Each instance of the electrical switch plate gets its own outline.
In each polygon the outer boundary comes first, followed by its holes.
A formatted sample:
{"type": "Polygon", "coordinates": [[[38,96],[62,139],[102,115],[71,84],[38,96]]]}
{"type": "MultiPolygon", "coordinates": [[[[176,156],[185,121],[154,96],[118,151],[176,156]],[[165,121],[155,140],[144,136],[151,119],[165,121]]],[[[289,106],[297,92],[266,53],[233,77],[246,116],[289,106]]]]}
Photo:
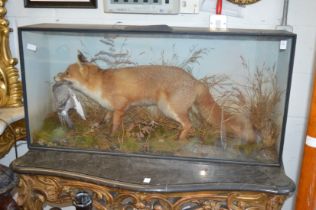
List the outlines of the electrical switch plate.
{"type": "Polygon", "coordinates": [[[218,29],[225,30],[227,27],[227,16],[223,15],[211,15],[210,18],[210,29],[214,29],[212,30],[218,29]]]}
{"type": "Polygon", "coordinates": [[[104,10],[105,12],[114,13],[128,13],[159,14],[178,14],[180,11],[180,0],[104,0],[104,10]]]}

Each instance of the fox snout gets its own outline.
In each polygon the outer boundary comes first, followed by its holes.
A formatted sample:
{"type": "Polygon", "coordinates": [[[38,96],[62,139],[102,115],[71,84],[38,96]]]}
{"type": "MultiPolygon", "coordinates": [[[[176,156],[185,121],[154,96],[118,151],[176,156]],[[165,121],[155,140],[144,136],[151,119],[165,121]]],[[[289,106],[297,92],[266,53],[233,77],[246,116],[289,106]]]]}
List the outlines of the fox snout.
{"type": "Polygon", "coordinates": [[[58,73],[55,77],[54,75],[54,80],[57,82],[64,80],[63,76],[64,78],[64,73],[60,73],[62,72],[58,73]]]}

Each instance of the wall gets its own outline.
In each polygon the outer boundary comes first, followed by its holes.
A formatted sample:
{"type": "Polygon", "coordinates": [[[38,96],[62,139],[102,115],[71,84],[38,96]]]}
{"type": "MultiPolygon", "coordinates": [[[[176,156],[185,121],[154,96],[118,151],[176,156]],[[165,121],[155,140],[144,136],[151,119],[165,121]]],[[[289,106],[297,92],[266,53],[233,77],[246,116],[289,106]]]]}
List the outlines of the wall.
{"type": "MultiPolygon", "coordinates": [[[[305,137],[305,128],[309,105],[310,91],[315,64],[316,32],[316,23],[315,19],[316,1],[312,0],[305,0],[304,2],[297,0],[290,0],[289,11],[289,18],[288,23],[293,26],[294,31],[298,36],[291,93],[290,98],[289,109],[283,157],[285,170],[287,175],[297,182],[302,149],[305,137]]],[[[103,1],[98,0],[98,9],[25,9],[21,0],[9,0],[7,4],[8,13],[6,17],[10,20],[11,26],[14,30],[12,34],[10,43],[13,56],[18,58],[18,49],[16,27],[22,25],[47,22],[66,23],[83,23],[106,24],[168,24],[174,26],[182,26],[207,27],[209,23],[209,14],[206,12],[202,12],[198,15],[151,15],[150,18],[146,15],[103,14],[103,1]]],[[[228,26],[231,28],[253,28],[274,29],[280,22],[282,11],[283,1],[267,0],[261,0],[259,3],[241,8],[225,2],[224,7],[228,6],[239,12],[239,17],[228,17],[228,26]]],[[[14,159],[14,152],[11,151],[5,158],[1,160],[1,163],[8,164],[14,159]]],[[[294,195],[286,203],[283,208],[285,210],[293,209],[294,195]]],[[[19,146],[19,155],[23,154],[27,149],[25,145],[19,146]]]]}

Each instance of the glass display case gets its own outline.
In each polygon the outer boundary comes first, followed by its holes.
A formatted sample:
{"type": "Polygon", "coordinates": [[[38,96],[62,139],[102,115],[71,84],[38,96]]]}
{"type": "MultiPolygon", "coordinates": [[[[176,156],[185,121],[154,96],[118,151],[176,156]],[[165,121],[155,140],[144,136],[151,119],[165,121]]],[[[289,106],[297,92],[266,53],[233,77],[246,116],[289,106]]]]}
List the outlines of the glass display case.
{"type": "Polygon", "coordinates": [[[160,158],[254,164],[259,165],[280,165],[283,146],[292,70],[296,35],[288,32],[259,30],[241,30],[213,31],[197,28],[172,28],[165,26],[100,26],[42,24],[19,27],[20,53],[23,83],[29,147],[36,149],[71,151],[86,153],[102,153],[125,156],[137,156],[147,158],[160,158]]]}

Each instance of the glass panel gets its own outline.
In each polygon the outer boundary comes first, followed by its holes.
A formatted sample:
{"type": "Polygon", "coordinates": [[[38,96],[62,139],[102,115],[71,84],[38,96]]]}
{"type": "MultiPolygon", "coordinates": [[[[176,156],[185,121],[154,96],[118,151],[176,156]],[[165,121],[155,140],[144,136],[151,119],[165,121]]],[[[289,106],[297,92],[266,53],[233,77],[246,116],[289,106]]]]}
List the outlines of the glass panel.
{"type": "Polygon", "coordinates": [[[24,75],[27,99],[27,107],[30,142],[31,146],[73,149],[92,150],[125,154],[155,155],[163,157],[179,157],[223,160],[274,164],[279,162],[279,157],[286,105],[292,43],[292,38],[284,36],[260,36],[219,34],[199,35],[195,34],[189,35],[172,33],[162,34],[157,33],[95,32],[78,33],[72,32],[22,31],[24,75]],[[82,53],[80,57],[81,61],[77,61],[78,50],[82,53]]]}

